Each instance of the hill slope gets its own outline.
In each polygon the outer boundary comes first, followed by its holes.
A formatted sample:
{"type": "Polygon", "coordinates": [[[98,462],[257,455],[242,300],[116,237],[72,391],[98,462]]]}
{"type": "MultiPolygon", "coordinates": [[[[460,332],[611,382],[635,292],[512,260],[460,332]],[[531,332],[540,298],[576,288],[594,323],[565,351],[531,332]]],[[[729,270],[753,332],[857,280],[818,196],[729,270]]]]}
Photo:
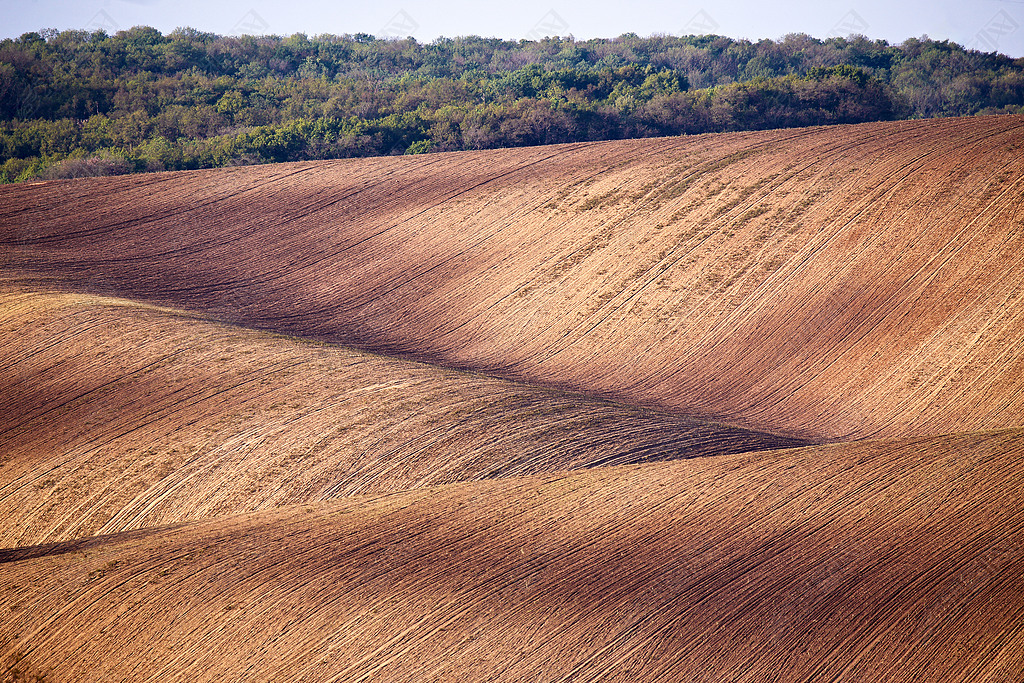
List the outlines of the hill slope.
{"type": "Polygon", "coordinates": [[[1018,431],[825,447],[769,454],[726,456],[453,485],[371,498],[354,499],[31,548],[0,551],[0,608],[8,621],[0,633],[0,672],[45,676],[47,680],[272,680],[327,681],[387,680],[704,681],[1013,681],[1024,667],[1024,432],[1018,431]]]}
{"type": "Polygon", "coordinates": [[[0,245],[11,272],[204,312],[241,323],[603,396],[687,415],[815,439],[937,434],[1014,426],[1024,406],[1023,256],[1024,118],[1003,116],[877,124],[230,169],[0,188],[0,245]]]}
{"type": "Polygon", "coordinates": [[[0,394],[6,404],[0,414],[0,547],[48,542],[362,493],[383,493],[463,480],[513,476],[611,464],[692,457],[797,445],[796,441],[587,398],[218,324],[182,313],[92,296],[0,290],[0,394]]]}

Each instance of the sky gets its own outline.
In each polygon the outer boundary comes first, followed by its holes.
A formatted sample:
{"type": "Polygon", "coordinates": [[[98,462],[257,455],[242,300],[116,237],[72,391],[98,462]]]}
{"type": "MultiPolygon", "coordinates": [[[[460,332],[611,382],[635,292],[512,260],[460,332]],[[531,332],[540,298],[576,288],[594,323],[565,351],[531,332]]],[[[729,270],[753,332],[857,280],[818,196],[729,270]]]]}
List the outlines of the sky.
{"type": "Polygon", "coordinates": [[[600,0],[521,0],[505,3],[482,3],[459,0],[379,0],[372,2],[330,0],[145,0],[0,0],[0,39],[46,28],[105,30],[109,33],[139,25],[149,25],[166,33],[183,25],[218,34],[350,34],[360,32],[393,37],[411,36],[424,43],[441,36],[475,35],[513,39],[571,35],[578,39],[610,38],[626,33],[680,35],[714,33],[740,39],[778,39],[788,33],[805,33],[821,38],[857,33],[895,43],[925,35],[935,39],[948,39],[973,48],[1024,58],[1024,0],[833,0],[766,2],[762,0],[738,0],[715,2],[708,0],[634,0],[629,3],[600,0]]]}

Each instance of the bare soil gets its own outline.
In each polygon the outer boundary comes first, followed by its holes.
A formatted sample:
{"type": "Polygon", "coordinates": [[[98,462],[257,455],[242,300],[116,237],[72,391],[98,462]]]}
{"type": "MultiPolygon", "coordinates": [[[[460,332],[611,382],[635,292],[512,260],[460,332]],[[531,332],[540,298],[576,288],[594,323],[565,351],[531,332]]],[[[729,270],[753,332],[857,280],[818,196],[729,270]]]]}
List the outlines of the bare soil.
{"type": "Polygon", "coordinates": [[[1024,160],[1024,117],[999,116],[859,125],[171,173],[0,187],[0,243],[13,270],[81,288],[202,312],[239,323],[601,396],[737,426],[815,439],[851,439],[935,434],[1014,426],[1024,406],[1024,369],[1021,365],[1024,160]]]}
{"type": "Polygon", "coordinates": [[[193,315],[89,295],[0,291],[0,327],[6,339],[0,350],[0,393],[9,404],[0,414],[0,547],[35,544],[359,494],[392,492],[450,482],[758,450],[801,444],[798,440],[692,420],[597,399],[220,324],[193,315]]]}
{"type": "Polygon", "coordinates": [[[1024,116],[887,123],[140,175],[0,187],[0,681],[979,681],[1020,682],[1024,657],[1024,116]]]}
{"type": "Polygon", "coordinates": [[[169,528],[151,529],[0,552],[1,666],[44,675],[47,680],[542,681],[1015,681],[1024,669],[1024,520],[1021,429],[955,437],[934,437],[716,457],[469,483],[287,508],[169,528]]]}

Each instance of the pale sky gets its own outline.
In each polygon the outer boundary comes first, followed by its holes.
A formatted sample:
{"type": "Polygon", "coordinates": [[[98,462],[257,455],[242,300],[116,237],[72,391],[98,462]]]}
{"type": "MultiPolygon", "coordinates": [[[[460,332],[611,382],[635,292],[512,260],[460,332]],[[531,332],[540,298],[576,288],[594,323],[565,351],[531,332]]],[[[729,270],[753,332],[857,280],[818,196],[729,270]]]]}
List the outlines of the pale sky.
{"type": "Polygon", "coordinates": [[[377,35],[412,36],[424,43],[439,36],[478,35],[513,39],[572,34],[578,39],[615,36],[632,31],[644,37],[654,33],[677,35],[713,32],[739,39],[779,38],[788,33],[807,33],[820,38],[857,33],[898,43],[907,38],[925,35],[1016,57],[1024,57],[1024,0],[792,0],[787,2],[686,0],[675,2],[636,0],[629,4],[599,0],[521,0],[507,3],[485,4],[462,1],[388,0],[357,2],[334,0],[97,0],[0,0],[0,39],[44,28],[104,28],[110,33],[137,25],[150,25],[166,33],[181,25],[219,34],[337,34],[363,32],[377,35]]]}

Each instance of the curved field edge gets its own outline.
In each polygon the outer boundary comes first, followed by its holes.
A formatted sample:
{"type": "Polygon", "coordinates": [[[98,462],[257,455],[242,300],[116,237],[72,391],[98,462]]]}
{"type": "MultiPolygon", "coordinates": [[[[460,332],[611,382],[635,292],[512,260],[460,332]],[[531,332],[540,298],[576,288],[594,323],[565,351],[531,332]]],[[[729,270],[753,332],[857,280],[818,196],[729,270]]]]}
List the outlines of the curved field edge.
{"type": "Polygon", "coordinates": [[[38,292],[14,287],[0,290],[0,392],[6,404],[0,416],[0,546],[28,545],[363,493],[390,492],[457,481],[494,478],[614,464],[683,458],[800,445],[799,441],[460,372],[217,323],[186,313],[88,295],[38,292]]]}
{"type": "Polygon", "coordinates": [[[0,188],[0,245],[8,271],[192,310],[249,325],[556,387],[759,430],[830,440],[934,434],[1016,426],[1024,406],[1024,211],[1024,117],[1000,116],[857,125],[255,167],[0,188]]]}
{"type": "Polygon", "coordinates": [[[1021,429],[954,436],[860,443],[639,465],[470,483],[294,507],[171,528],[153,529],[51,545],[0,551],[0,608],[9,616],[0,632],[0,669],[60,680],[241,680],[354,681],[376,676],[391,680],[756,681],[760,680],[1011,681],[1024,668],[1024,473],[1021,429]]]}

